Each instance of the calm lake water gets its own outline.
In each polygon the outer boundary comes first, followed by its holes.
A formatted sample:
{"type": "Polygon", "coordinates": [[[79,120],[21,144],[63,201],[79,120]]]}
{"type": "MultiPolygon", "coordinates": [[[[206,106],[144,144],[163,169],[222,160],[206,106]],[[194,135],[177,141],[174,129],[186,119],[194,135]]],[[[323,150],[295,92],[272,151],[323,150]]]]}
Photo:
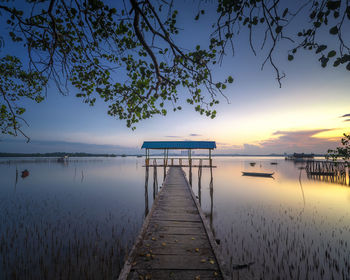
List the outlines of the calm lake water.
{"type": "MultiPolygon", "coordinates": [[[[124,260],[140,229],[145,215],[152,205],[154,174],[151,167],[147,184],[143,158],[129,157],[125,158],[71,158],[68,163],[59,163],[54,160],[32,162],[28,159],[11,159],[11,163],[4,163],[7,159],[0,159],[0,169],[0,279],[115,279],[119,273],[124,260]],[[30,174],[22,179],[22,172],[26,168],[30,174]]],[[[350,279],[350,187],[339,182],[326,182],[308,177],[300,166],[281,158],[263,157],[216,157],[213,162],[217,167],[212,170],[212,178],[209,169],[204,169],[199,187],[197,169],[193,167],[193,188],[212,227],[215,237],[220,240],[220,246],[225,259],[233,274],[248,276],[252,279],[350,279]],[[241,176],[241,171],[274,172],[274,178],[265,178],[241,176]],[[250,162],[256,162],[255,167],[250,166],[250,162]],[[270,164],[277,161],[277,165],[270,164]]],[[[163,169],[158,168],[156,186],[162,185],[163,169]]]]}

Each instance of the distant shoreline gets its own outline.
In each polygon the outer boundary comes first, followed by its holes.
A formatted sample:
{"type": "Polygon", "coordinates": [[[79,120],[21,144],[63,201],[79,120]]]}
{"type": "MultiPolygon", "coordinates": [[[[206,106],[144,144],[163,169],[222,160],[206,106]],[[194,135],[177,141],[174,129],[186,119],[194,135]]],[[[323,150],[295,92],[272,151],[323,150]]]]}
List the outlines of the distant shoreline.
{"type": "Polygon", "coordinates": [[[0,151],[0,157],[62,157],[66,156],[71,157],[114,157],[121,156],[123,155],[109,154],[101,154],[81,153],[66,153],[62,152],[48,153],[1,153],[0,151]]]}
{"type": "MultiPolygon", "coordinates": [[[[37,158],[44,157],[62,157],[66,156],[71,157],[114,157],[141,156],[145,156],[142,154],[103,154],[81,153],[66,153],[62,152],[46,153],[4,153],[0,152],[0,158],[5,157],[39,157],[37,158]]],[[[285,157],[285,154],[267,154],[263,155],[255,154],[251,155],[243,154],[212,154],[213,157],[285,157]]],[[[169,156],[185,157],[186,156],[175,154],[169,154],[169,156]]],[[[315,157],[324,157],[326,154],[314,154],[315,157]]],[[[195,154],[194,157],[199,156],[209,156],[206,154],[195,154]]],[[[162,157],[164,154],[154,154],[153,156],[158,156],[162,157]]]]}

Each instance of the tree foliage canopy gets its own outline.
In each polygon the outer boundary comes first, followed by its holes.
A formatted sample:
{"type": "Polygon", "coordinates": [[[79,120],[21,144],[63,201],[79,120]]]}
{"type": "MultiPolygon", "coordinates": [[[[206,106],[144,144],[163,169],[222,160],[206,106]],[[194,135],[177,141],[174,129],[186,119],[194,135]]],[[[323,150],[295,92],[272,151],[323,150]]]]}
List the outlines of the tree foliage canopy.
{"type": "MultiPolygon", "coordinates": [[[[267,63],[273,66],[279,85],[284,76],[274,59],[274,53],[283,41],[289,41],[293,47],[285,53],[288,60],[292,60],[300,49],[311,50],[324,68],[331,63],[336,67],[342,65],[350,71],[350,49],[344,28],[350,21],[350,1],[310,0],[301,1],[300,7],[294,1],[280,0],[217,0],[216,5],[216,19],[212,19],[212,30],[208,32],[208,46],[196,46],[190,50],[183,48],[176,39],[180,31],[177,22],[180,11],[176,10],[174,1],[138,0],[111,1],[108,5],[99,0],[27,0],[21,3],[2,0],[0,4],[0,26],[6,26],[6,34],[1,35],[0,46],[1,50],[0,68],[1,72],[0,83],[1,106],[0,125],[2,133],[15,135],[19,132],[25,135],[21,128],[25,122],[21,117],[25,109],[19,102],[26,98],[39,102],[45,98],[45,90],[50,81],[54,81],[60,92],[65,95],[72,85],[77,91],[76,96],[82,98],[84,102],[93,105],[98,97],[109,105],[108,114],[126,121],[127,126],[134,128],[135,123],[158,114],[166,115],[169,104],[174,111],[181,110],[178,93],[181,88],[186,88],[189,94],[185,101],[194,106],[195,110],[212,118],[217,114],[214,108],[227,84],[233,82],[231,75],[220,81],[213,80],[212,71],[214,65],[220,63],[228,50],[234,50],[235,39],[244,28],[249,34],[248,44],[255,55],[257,47],[267,50],[267,55],[262,67],[267,63]],[[3,47],[9,37],[13,43],[25,47],[27,60],[25,64],[12,50],[3,47]],[[254,41],[254,30],[263,31],[264,37],[259,47],[254,41]],[[333,40],[330,45],[325,43],[318,34],[326,30],[333,40]],[[301,13],[307,13],[308,17],[303,23],[293,21],[301,13]],[[298,30],[296,34],[290,34],[289,27],[294,24],[298,30]]],[[[199,1],[199,7],[193,20],[200,20],[206,16],[208,3],[199,1]]]]}
{"type": "Polygon", "coordinates": [[[334,150],[328,150],[327,158],[329,159],[330,158],[335,161],[339,160],[339,159],[344,161],[348,164],[349,164],[350,156],[350,134],[348,134],[344,133],[343,136],[344,136],[341,140],[341,146],[338,147],[334,150]]]}

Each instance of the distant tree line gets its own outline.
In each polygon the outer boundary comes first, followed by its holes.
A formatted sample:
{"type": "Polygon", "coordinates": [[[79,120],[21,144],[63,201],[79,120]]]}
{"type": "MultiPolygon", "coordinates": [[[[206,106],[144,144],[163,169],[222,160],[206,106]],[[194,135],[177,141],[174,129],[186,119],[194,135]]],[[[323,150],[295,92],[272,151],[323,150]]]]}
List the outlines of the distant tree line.
{"type": "Polygon", "coordinates": [[[118,155],[114,154],[102,154],[82,153],[69,153],[59,152],[55,152],[53,153],[0,153],[0,157],[62,157],[66,156],[71,157],[115,157],[118,155]]]}

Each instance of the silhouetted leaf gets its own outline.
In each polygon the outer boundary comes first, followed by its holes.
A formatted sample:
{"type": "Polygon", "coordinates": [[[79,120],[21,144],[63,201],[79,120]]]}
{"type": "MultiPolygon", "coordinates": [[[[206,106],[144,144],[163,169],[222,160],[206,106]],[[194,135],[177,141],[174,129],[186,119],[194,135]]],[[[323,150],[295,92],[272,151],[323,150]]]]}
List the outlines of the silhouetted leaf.
{"type": "Polygon", "coordinates": [[[325,45],[320,45],[316,50],[316,54],[321,52],[327,48],[327,46],[325,45]]]}
{"type": "Polygon", "coordinates": [[[341,1],[327,1],[327,8],[330,10],[334,10],[339,8],[341,3],[341,1]]]}
{"type": "Polygon", "coordinates": [[[280,33],[281,32],[283,27],[281,26],[277,26],[275,30],[277,32],[275,33],[280,33]]]}
{"type": "Polygon", "coordinates": [[[347,70],[350,71],[350,62],[349,62],[346,67],[347,70]]]}
{"type": "Polygon", "coordinates": [[[321,26],[321,22],[317,22],[319,21],[315,22],[314,21],[314,25],[317,29],[318,28],[321,26]]]}
{"type": "Polygon", "coordinates": [[[334,57],[336,55],[336,51],[333,50],[329,52],[328,55],[329,58],[334,57]]]}
{"type": "Polygon", "coordinates": [[[338,34],[338,30],[339,31],[337,26],[333,26],[335,27],[332,27],[329,31],[330,34],[334,35],[338,34]]]}
{"type": "Polygon", "coordinates": [[[341,59],[339,58],[335,60],[333,66],[336,67],[340,65],[341,61],[341,59]]]}

